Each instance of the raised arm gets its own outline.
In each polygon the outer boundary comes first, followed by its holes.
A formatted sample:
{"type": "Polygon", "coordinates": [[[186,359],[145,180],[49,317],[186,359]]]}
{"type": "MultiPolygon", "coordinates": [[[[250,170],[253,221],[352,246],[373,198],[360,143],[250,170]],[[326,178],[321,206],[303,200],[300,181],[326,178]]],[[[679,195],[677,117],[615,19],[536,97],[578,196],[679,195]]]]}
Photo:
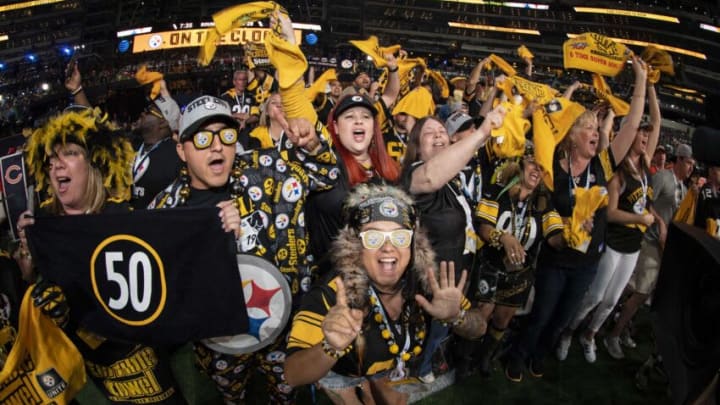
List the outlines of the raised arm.
{"type": "Polygon", "coordinates": [[[393,105],[397,99],[400,91],[400,81],[399,77],[398,64],[397,60],[393,54],[385,54],[384,56],[387,63],[387,67],[388,71],[387,80],[384,91],[382,95],[383,102],[389,107],[393,105]]]}
{"type": "Polygon", "coordinates": [[[442,187],[463,169],[478,148],[482,146],[490,136],[491,130],[501,126],[506,112],[502,106],[498,106],[495,110],[491,111],[484,120],[482,125],[469,136],[445,148],[412,173],[410,192],[414,194],[422,194],[436,191],[442,187]]]}
{"type": "Polygon", "coordinates": [[[327,374],[341,357],[346,354],[360,331],[363,323],[363,314],[361,310],[348,308],[344,286],[339,276],[335,281],[337,288],[337,302],[330,309],[322,321],[321,329],[323,336],[323,341],[311,347],[296,352],[287,357],[284,366],[284,372],[287,383],[292,386],[297,386],[314,383],[327,374]]]}
{"type": "Polygon", "coordinates": [[[606,114],[600,127],[599,135],[599,139],[598,150],[604,150],[609,146],[610,142],[610,136],[613,126],[614,122],[615,114],[614,110],[608,106],[606,114]]]}
{"type": "Polygon", "coordinates": [[[654,85],[649,84],[647,88],[648,104],[650,119],[653,129],[649,135],[645,158],[647,166],[649,167],[651,157],[657,147],[659,140],[659,136],[661,128],[661,124],[662,120],[661,115],[658,97],[654,85]]]}
{"type": "Polygon", "coordinates": [[[69,76],[65,79],[65,87],[70,93],[73,97],[73,102],[74,104],[88,107],[92,107],[82,85],[82,80],[80,72],[78,66],[77,61],[73,61],[75,62],[70,62],[74,65],[67,67],[71,72],[69,76]]]}
{"type": "Polygon", "coordinates": [[[619,163],[626,155],[634,141],[644,111],[646,90],[647,74],[647,68],[645,62],[637,56],[632,56],[632,67],[635,74],[635,80],[633,92],[630,105],[630,111],[627,116],[624,123],[620,128],[610,145],[614,160],[619,163]]]}

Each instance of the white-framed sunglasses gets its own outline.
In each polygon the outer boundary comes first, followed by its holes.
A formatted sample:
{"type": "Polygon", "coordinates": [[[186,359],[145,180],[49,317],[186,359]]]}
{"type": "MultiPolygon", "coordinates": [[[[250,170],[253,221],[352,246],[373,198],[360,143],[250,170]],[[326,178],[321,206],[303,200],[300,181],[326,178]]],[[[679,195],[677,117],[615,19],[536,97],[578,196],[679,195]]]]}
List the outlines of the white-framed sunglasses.
{"type": "Polygon", "coordinates": [[[412,242],[413,230],[403,229],[398,229],[391,231],[368,230],[359,233],[363,247],[367,249],[378,249],[382,247],[389,238],[392,245],[398,248],[408,248],[412,242]]]}

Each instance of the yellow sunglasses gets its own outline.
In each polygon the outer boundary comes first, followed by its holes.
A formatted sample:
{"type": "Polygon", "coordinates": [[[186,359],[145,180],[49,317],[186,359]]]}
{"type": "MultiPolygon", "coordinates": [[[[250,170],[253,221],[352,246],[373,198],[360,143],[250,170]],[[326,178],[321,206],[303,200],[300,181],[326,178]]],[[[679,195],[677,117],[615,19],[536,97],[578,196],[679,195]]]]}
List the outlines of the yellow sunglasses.
{"type": "Polygon", "coordinates": [[[201,150],[209,148],[212,145],[215,135],[218,135],[222,144],[230,146],[235,144],[238,139],[238,131],[234,128],[224,128],[217,131],[206,130],[202,130],[195,133],[192,138],[193,143],[196,149],[201,150]]]}

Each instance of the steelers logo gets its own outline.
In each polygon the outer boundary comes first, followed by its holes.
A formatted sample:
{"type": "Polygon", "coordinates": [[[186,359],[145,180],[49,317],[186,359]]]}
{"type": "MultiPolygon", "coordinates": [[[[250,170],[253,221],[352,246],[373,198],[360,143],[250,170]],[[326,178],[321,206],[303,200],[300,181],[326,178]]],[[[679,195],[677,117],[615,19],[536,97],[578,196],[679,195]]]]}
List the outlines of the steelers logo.
{"type": "Polygon", "coordinates": [[[289,139],[287,140],[286,140],[285,144],[285,148],[287,149],[291,149],[295,146],[294,145],[289,139]]]}
{"type": "Polygon", "coordinates": [[[280,214],[276,217],[275,224],[278,230],[279,229],[283,229],[287,228],[288,224],[289,224],[290,220],[288,215],[283,213],[284,214],[280,214]]]}
{"type": "Polygon", "coordinates": [[[284,173],[287,169],[287,165],[285,161],[281,159],[278,159],[276,162],[276,168],[278,172],[284,173]]]}
{"type": "Polygon", "coordinates": [[[204,105],[205,109],[208,110],[214,110],[217,108],[217,104],[213,101],[212,100],[208,100],[204,105]]]}
{"type": "Polygon", "coordinates": [[[304,292],[306,292],[310,290],[311,285],[312,281],[311,277],[303,277],[301,280],[301,290],[304,292]]]}
{"type": "Polygon", "coordinates": [[[262,191],[259,187],[255,186],[248,188],[248,194],[251,200],[255,201],[259,201],[262,197],[262,191]]]}
{"type": "Polygon", "coordinates": [[[338,168],[334,168],[329,171],[328,176],[331,180],[336,180],[338,176],[339,172],[339,170],[338,168]]]}
{"type": "Polygon", "coordinates": [[[148,42],[148,46],[152,49],[156,49],[162,46],[163,42],[162,36],[160,35],[153,35],[149,38],[148,42]]]}
{"type": "Polygon", "coordinates": [[[280,351],[274,351],[269,353],[268,353],[266,357],[266,360],[272,363],[280,363],[284,362],[285,358],[285,353],[284,353],[280,351]]]}
{"type": "Polygon", "coordinates": [[[364,101],[363,97],[358,95],[354,95],[356,96],[352,96],[351,100],[354,102],[360,102],[364,101]]]}
{"type": "Polygon", "coordinates": [[[218,384],[219,385],[224,387],[229,385],[230,383],[228,379],[224,377],[215,375],[217,376],[213,376],[213,378],[218,384]]]}
{"type": "Polygon", "coordinates": [[[272,165],[273,161],[273,160],[270,156],[266,155],[261,155],[259,158],[259,163],[263,166],[268,167],[272,165]]]}
{"type": "Polygon", "coordinates": [[[301,184],[294,178],[289,178],[284,181],[282,188],[282,195],[284,200],[288,202],[293,203],[297,201],[302,197],[303,193],[303,189],[301,184]]]}
{"type": "Polygon", "coordinates": [[[220,371],[224,370],[228,367],[228,363],[224,360],[218,360],[215,364],[215,368],[220,371]]]}
{"type": "MultiPolygon", "coordinates": [[[[281,335],[290,317],[292,295],[288,284],[280,271],[268,261],[253,255],[238,255],[238,266],[241,277],[249,323],[248,333],[239,335],[213,338],[204,340],[203,343],[213,350],[223,353],[236,355],[255,352],[275,342],[281,335]]],[[[267,360],[274,363],[282,363],[285,358],[284,352],[274,351],[267,355],[267,360]]]]}
{"type": "Polygon", "coordinates": [[[300,227],[304,227],[305,225],[304,216],[304,212],[300,212],[298,216],[297,222],[300,227]]]}
{"type": "Polygon", "coordinates": [[[397,206],[394,202],[390,201],[386,201],[382,203],[381,203],[379,207],[380,213],[384,216],[390,218],[394,218],[398,216],[399,214],[399,210],[397,206]]]}
{"type": "Polygon", "coordinates": [[[483,279],[481,279],[478,283],[478,290],[480,294],[485,295],[489,293],[490,291],[490,287],[487,281],[483,279]]]}
{"type": "Polygon", "coordinates": [[[45,387],[53,387],[56,383],[55,378],[51,375],[46,375],[42,376],[42,381],[45,387]]]}
{"type": "Polygon", "coordinates": [[[246,187],[248,184],[248,180],[247,176],[243,174],[239,179],[240,184],[244,187],[246,187]]]}
{"type": "Polygon", "coordinates": [[[313,163],[306,163],[305,166],[308,170],[315,172],[319,171],[318,170],[318,166],[313,163]]]}
{"type": "Polygon", "coordinates": [[[348,60],[349,59],[345,59],[341,61],[341,67],[344,69],[351,69],[353,65],[352,61],[348,60]]]}

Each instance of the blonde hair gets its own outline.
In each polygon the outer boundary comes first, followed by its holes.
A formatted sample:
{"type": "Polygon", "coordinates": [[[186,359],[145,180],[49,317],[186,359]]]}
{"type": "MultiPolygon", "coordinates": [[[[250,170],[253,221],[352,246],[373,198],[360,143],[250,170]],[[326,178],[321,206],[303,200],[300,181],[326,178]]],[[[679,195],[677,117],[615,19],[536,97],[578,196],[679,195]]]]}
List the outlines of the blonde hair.
{"type": "Polygon", "coordinates": [[[577,117],[564,139],[560,143],[558,146],[563,153],[568,154],[572,148],[574,134],[582,128],[588,121],[593,120],[597,121],[597,112],[590,110],[585,110],[581,115],[577,117]]]}
{"type": "MultiPolygon", "coordinates": [[[[103,178],[100,170],[92,165],[89,161],[87,151],[83,147],[82,154],[88,167],[88,171],[87,182],[84,189],[82,202],[82,206],[85,212],[91,214],[99,213],[105,204],[108,194],[103,183],[103,178]]],[[[54,194],[48,207],[51,214],[58,215],[64,215],[65,211],[61,203],[54,194]]]]}
{"type": "Polygon", "coordinates": [[[261,111],[258,124],[259,126],[270,127],[270,122],[271,118],[269,117],[268,110],[269,105],[270,101],[273,96],[280,96],[280,93],[276,92],[272,92],[263,103],[260,109],[261,111]]]}

